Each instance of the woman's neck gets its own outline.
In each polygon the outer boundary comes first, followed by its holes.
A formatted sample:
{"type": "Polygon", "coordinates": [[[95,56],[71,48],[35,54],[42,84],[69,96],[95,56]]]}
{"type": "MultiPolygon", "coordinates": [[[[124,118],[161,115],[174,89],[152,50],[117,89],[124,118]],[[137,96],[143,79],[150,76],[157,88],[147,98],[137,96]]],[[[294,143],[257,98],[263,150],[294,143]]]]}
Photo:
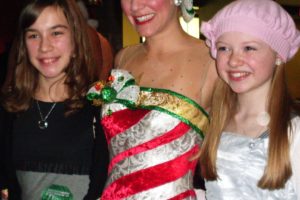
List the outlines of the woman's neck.
{"type": "Polygon", "coordinates": [[[188,36],[184,33],[179,36],[166,38],[167,39],[161,39],[155,38],[157,39],[152,38],[151,40],[147,40],[143,45],[148,56],[152,56],[156,58],[162,56],[171,54],[171,55],[175,52],[181,51],[183,49],[187,42],[186,43],[187,39],[188,36]]]}
{"type": "Polygon", "coordinates": [[[189,37],[182,29],[179,23],[180,22],[176,23],[172,24],[174,25],[169,25],[169,28],[160,33],[150,37],[147,37],[145,42],[144,45],[147,51],[151,54],[158,54],[162,53],[171,52],[180,47],[180,44],[185,41],[186,38],[189,37]]]}

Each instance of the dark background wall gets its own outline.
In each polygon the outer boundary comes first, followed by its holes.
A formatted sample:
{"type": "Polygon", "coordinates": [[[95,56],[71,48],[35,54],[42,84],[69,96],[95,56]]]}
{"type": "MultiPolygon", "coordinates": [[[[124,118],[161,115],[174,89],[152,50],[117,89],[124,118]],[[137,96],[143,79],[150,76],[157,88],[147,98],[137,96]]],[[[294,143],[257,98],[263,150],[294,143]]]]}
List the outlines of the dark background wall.
{"type": "Polygon", "coordinates": [[[104,35],[110,42],[112,45],[114,50],[116,51],[122,48],[122,12],[120,4],[120,0],[102,0],[100,4],[97,5],[88,3],[88,0],[84,0],[88,8],[90,15],[90,17],[98,20],[99,24],[98,31],[104,35]]]}
{"type": "MultiPolygon", "coordinates": [[[[120,0],[105,0],[99,1],[84,0],[84,1],[90,13],[90,17],[99,20],[99,26],[98,31],[102,33],[111,43],[113,47],[117,50],[121,48],[122,40],[121,35],[122,37],[122,22],[121,18],[122,12],[120,6],[120,0]],[[89,2],[101,2],[97,4],[89,2]]],[[[9,0],[0,6],[0,53],[2,53],[6,45],[8,45],[14,37],[17,26],[18,18],[22,8],[26,4],[26,0],[9,0]]]]}
{"type": "Polygon", "coordinates": [[[14,36],[16,29],[16,25],[18,20],[18,16],[22,6],[22,3],[20,3],[20,0],[9,0],[0,6],[0,32],[0,53],[4,50],[5,46],[11,41],[14,36]]]}

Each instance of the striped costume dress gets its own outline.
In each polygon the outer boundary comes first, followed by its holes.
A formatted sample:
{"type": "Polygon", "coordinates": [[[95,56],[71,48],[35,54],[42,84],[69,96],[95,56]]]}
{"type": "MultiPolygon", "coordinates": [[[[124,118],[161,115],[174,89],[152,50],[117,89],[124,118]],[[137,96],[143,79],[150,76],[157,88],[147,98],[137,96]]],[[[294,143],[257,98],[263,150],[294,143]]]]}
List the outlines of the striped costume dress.
{"type": "Polygon", "coordinates": [[[193,189],[193,175],[197,160],[190,161],[191,156],[198,152],[203,136],[203,129],[208,125],[208,117],[204,110],[193,101],[186,97],[174,92],[165,89],[145,88],[137,86],[133,78],[127,71],[121,70],[113,70],[110,79],[110,85],[94,86],[89,92],[90,99],[103,102],[101,122],[105,132],[110,152],[109,176],[101,200],[115,200],[120,199],[137,200],[152,199],[150,200],[179,199],[196,199],[195,193],[193,189]]]}

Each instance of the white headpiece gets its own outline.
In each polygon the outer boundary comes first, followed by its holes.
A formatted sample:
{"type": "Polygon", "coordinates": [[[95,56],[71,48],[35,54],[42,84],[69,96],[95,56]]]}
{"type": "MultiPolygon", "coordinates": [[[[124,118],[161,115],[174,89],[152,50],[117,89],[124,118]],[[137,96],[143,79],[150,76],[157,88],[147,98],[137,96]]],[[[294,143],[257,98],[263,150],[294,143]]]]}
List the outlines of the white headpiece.
{"type": "Polygon", "coordinates": [[[174,0],[175,5],[178,6],[180,5],[182,13],[182,16],[185,22],[188,22],[192,20],[195,14],[195,12],[193,8],[193,0],[174,0]]]}

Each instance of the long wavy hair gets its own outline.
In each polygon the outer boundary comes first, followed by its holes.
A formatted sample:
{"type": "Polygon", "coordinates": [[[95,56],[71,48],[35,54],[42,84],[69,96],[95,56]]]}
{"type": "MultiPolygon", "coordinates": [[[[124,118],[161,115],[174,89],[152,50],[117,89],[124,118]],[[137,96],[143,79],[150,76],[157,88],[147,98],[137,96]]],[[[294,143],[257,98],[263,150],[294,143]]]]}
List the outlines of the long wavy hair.
{"type": "MultiPolygon", "coordinates": [[[[268,158],[264,173],[258,183],[258,187],[265,189],[276,189],[283,188],[287,180],[291,177],[292,173],[290,157],[289,130],[291,118],[291,111],[297,111],[296,105],[293,102],[287,88],[285,70],[283,65],[279,65],[276,69],[273,76],[268,102],[268,112],[270,113],[269,134],[269,139],[268,158]]],[[[211,116],[211,122],[209,130],[204,140],[201,150],[200,159],[200,163],[202,163],[202,175],[208,180],[216,180],[218,177],[216,165],[217,155],[217,151],[222,131],[234,113],[237,104],[237,96],[224,81],[220,80],[218,81],[213,97],[211,116]]]]}
{"type": "Polygon", "coordinates": [[[2,90],[2,103],[6,110],[10,112],[21,112],[27,110],[29,107],[39,84],[38,79],[39,72],[35,69],[29,60],[25,40],[26,29],[34,23],[45,8],[51,6],[62,10],[66,18],[71,30],[71,35],[74,46],[73,54],[74,54],[65,70],[66,76],[64,83],[67,87],[68,97],[65,101],[66,105],[66,115],[67,115],[83,107],[85,100],[85,95],[91,83],[97,80],[100,66],[96,66],[95,60],[91,57],[95,54],[89,35],[90,35],[90,28],[81,14],[79,8],[74,0],[34,0],[27,4],[20,14],[17,32],[17,36],[14,42],[13,49],[8,68],[13,72],[8,74],[2,90]]]}

